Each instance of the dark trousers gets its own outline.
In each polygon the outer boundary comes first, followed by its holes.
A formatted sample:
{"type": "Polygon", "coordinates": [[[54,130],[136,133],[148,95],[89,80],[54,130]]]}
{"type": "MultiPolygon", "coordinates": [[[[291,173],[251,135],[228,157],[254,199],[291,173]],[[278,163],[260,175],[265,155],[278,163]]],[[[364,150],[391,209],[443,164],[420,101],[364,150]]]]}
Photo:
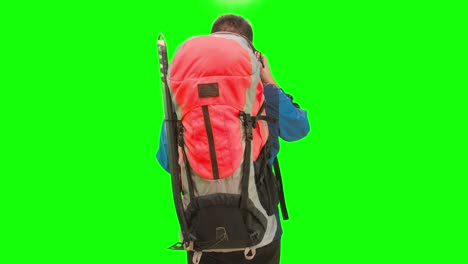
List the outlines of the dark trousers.
{"type": "MultiPolygon", "coordinates": [[[[251,260],[246,260],[243,251],[222,253],[220,252],[203,252],[200,262],[200,264],[279,264],[280,250],[280,239],[279,239],[263,247],[257,249],[255,257],[251,260]]],[[[193,264],[192,260],[193,252],[189,250],[188,255],[188,264],[193,264]]]]}

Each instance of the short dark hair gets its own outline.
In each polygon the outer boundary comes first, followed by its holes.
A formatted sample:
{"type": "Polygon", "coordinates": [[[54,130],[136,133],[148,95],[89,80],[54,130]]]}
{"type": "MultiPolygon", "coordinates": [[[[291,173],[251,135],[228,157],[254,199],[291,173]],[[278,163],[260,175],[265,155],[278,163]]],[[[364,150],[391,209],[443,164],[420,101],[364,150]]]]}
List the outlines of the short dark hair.
{"type": "Polygon", "coordinates": [[[217,18],[212,27],[211,33],[213,33],[221,31],[225,31],[235,33],[242,35],[248,39],[252,42],[253,40],[253,33],[251,24],[245,19],[243,17],[231,14],[223,15],[217,18]]]}

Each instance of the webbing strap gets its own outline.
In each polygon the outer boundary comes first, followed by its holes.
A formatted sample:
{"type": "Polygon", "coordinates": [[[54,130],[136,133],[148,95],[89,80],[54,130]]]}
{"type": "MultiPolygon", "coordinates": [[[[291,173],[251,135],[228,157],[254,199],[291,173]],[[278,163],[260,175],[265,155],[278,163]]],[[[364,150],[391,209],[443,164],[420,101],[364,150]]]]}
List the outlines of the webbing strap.
{"type": "Polygon", "coordinates": [[[276,156],[273,163],[274,167],[275,173],[277,179],[278,187],[278,192],[279,196],[280,204],[282,215],[284,220],[288,220],[289,218],[287,210],[286,205],[284,194],[283,185],[281,175],[278,158],[276,156]]]}
{"type": "Polygon", "coordinates": [[[248,114],[244,112],[240,112],[240,118],[242,122],[244,127],[245,139],[246,139],[245,144],[244,156],[243,167],[243,175],[241,185],[241,197],[240,208],[247,208],[248,198],[248,192],[250,169],[251,147],[251,142],[253,138],[252,131],[252,117],[248,114]]]}
{"type": "Polygon", "coordinates": [[[259,120],[264,120],[268,122],[275,123],[279,122],[278,121],[278,119],[274,117],[270,116],[258,116],[254,119],[259,120]]]}
{"type": "Polygon", "coordinates": [[[278,119],[274,117],[271,116],[261,115],[266,106],[266,101],[264,101],[259,110],[257,114],[257,116],[253,116],[252,119],[252,127],[255,128],[256,128],[257,122],[258,120],[262,120],[273,123],[277,123],[278,121],[278,119]]]}
{"type": "Polygon", "coordinates": [[[193,187],[192,178],[190,164],[186,153],[184,139],[183,135],[184,131],[184,129],[181,121],[179,119],[178,121],[177,127],[178,133],[178,144],[182,149],[185,166],[186,172],[186,176],[189,192],[190,201],[194,201],[195,199],[193,187]]]}
{"type": "Polygon", "coordinates": [[[213,132],[208,107],[207,105],[203,105],[202,108],[204,119],[208,142],[212,167],[213,177],[216,181],[217,180],[219,179],[219,175],[218,166],[215,148],[213,132]]]}

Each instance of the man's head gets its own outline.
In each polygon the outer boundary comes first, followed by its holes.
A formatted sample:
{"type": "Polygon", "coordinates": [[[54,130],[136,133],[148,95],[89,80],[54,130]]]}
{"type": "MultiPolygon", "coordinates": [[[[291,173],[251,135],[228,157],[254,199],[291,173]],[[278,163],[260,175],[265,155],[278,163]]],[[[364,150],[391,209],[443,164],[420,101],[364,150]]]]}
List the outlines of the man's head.
{"type": "Polygon", "coordinates": [[[224,15],[217,18],[212,27],[211,33],[213,33],[221,31],[225,31],[239,34],[244,36],[252,42],[253,40],[253,33],[251,25],[247,20],[242,17],[230,14],[231,15],[224,15]]]}

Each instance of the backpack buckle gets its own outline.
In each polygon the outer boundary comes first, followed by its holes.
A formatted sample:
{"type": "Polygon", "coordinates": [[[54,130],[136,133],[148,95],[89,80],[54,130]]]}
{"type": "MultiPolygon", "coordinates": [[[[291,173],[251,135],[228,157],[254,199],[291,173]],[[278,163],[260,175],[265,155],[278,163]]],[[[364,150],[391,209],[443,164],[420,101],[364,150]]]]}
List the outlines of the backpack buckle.
{"type": "Polygon", "coordinates": [[[252,129],[253,125],[253,120],[254,122],[255,118],[252,118],[250,114],[244,113],[246,112],[241,111],[240,114],[240,118],[245,129],[245,133],[246,139],[251,140],[253,139],[252,129]]]}
{"type": "Polygon", "coordinates": [[[184,129],[182,123],[182,121],[181,120],[177,120],[177,124],[178,140],[178,145],[182,147],[183,147],[184,143],[183,137],[184,129]]]}

